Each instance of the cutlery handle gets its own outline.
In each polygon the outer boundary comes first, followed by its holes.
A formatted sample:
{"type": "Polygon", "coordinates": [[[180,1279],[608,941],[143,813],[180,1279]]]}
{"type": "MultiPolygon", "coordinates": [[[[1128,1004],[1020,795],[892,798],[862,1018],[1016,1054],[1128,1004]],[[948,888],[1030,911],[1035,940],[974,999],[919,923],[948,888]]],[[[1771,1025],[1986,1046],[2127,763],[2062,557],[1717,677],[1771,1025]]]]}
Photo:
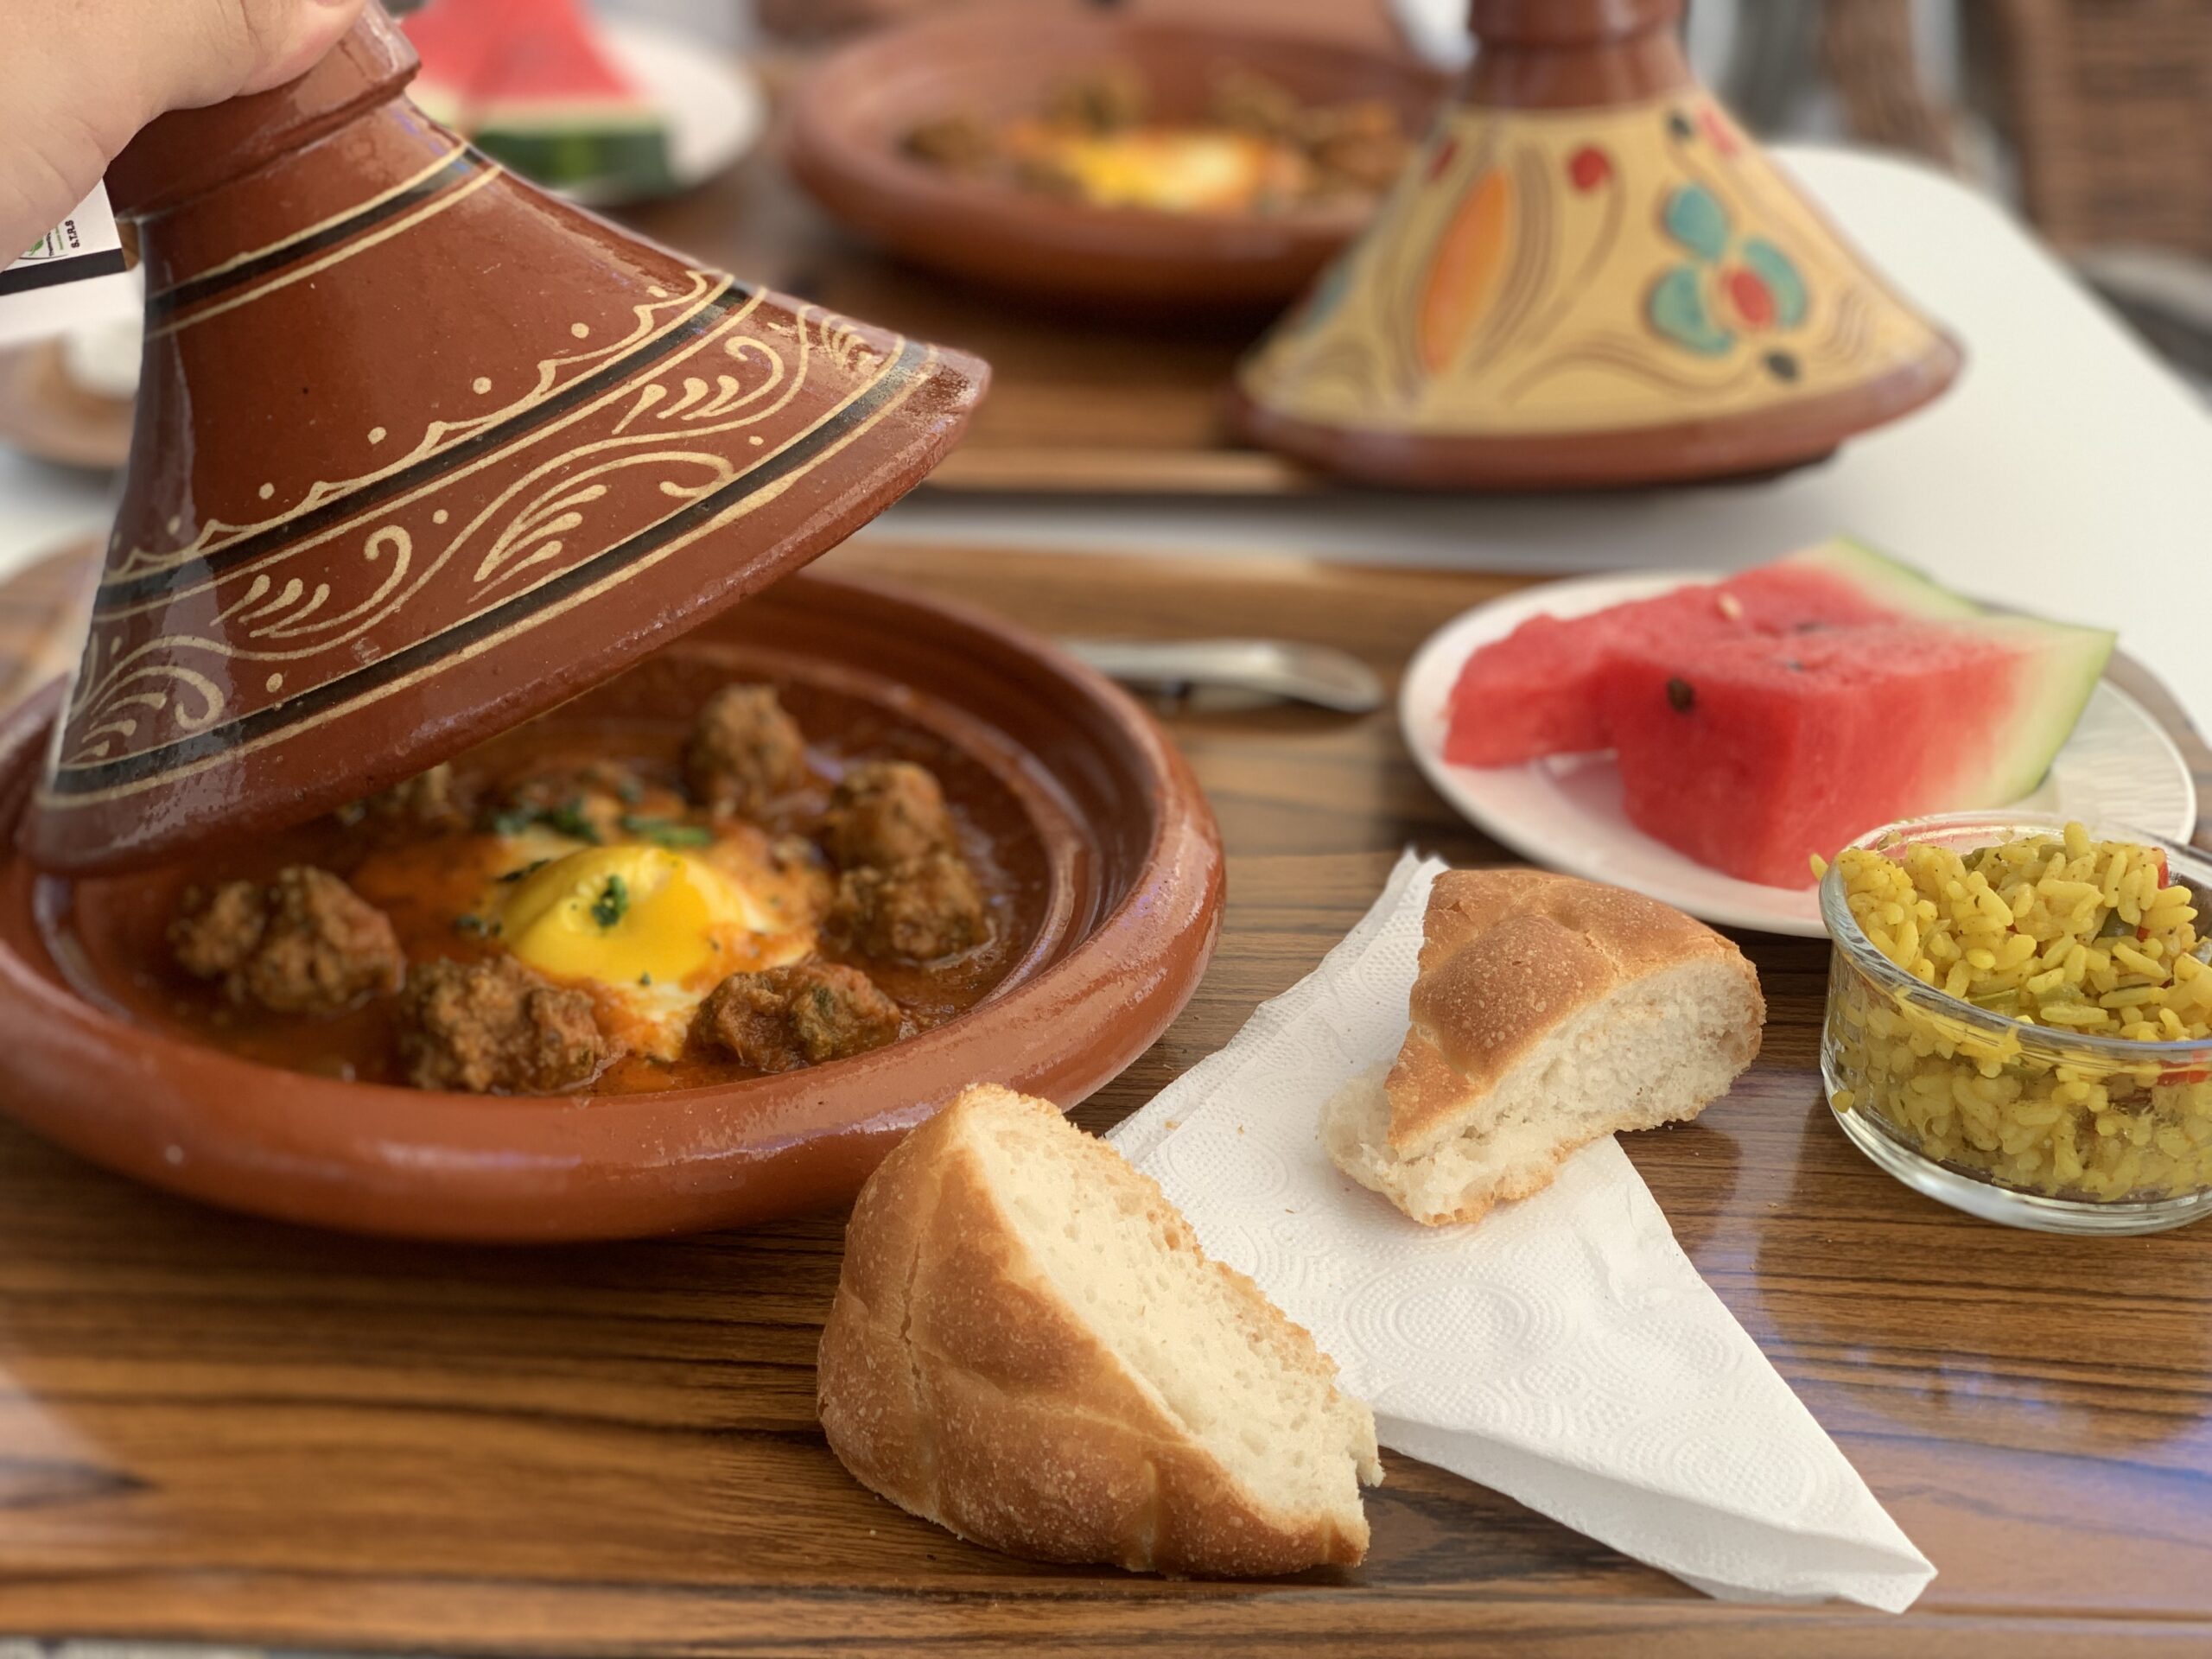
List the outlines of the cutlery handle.
{"type": "Polygon", "coordinates": [[[1385,692],[1378,677],[1357,658],[1334,648],[1268,639],[1141,640],[1062,639],[1061,648],[1110,677],[1128,684],[1157,688],[1225,687],[1310,703],[1346,713],[1367,713],[1382,705],[1385,692]]]}

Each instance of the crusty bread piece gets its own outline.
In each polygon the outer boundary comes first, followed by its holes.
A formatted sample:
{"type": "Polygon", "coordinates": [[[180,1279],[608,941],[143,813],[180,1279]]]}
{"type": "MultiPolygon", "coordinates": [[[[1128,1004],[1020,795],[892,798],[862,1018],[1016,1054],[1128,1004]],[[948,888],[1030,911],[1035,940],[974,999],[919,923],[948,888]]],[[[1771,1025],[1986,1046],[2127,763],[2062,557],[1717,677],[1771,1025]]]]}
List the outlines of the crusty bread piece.
{"type": "Polygon", "coordinates": [[[1324,1111],[1323,1139],[1337,1166],[1427,1224],[1478,1220],[1497,1203],[1526,1197],[1548,1185],[1567,1154],[1606,1134],[1689,1119],[1726,1090],[1758,1053],[1765,1010],[1756,973],[1734,944],[1704,925],[1644,896],[1546,872],[1514,869],[1445,873],[1430,898],[1408,1037],[1387,1078],[1363,1078],[1332,1098],[1324,1111]]]}
{"type": "Polygon", "coordinates": [[[1336,1386],[1334,1364],[1245,1277],[1205,1257],[1188,1224],[1151,1180],[1044,1102],[978,1084],[896,1147],[861,1193],[847,1232],[846,1257],[819,1355],[818,1409],[831,1448],[858,1479],[900,1506],[963,1537],[1021,1556],[1195,1575],[1262,1575],[1362,1560],[1370,1538],[1357,1485],[1382,1478],[1371,1414],[1336,1386]]]}

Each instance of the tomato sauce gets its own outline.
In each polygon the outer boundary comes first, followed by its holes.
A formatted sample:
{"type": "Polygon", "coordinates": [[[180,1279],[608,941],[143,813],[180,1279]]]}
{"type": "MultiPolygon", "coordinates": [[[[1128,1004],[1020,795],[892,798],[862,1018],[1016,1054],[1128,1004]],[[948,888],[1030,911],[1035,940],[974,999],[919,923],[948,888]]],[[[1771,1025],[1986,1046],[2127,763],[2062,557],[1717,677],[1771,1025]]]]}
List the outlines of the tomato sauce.
{"type": "MultiPolygon", "coordinates": [[[[373,997],[333,1016],[301,1016],[237,1004],[174,964],[165,931],[190,890],[240,879],[266,883],[288,864],[315,864],[343,878],[390,918],[408,962],[480,959],[503,949],[478,913],[512,862],[512,846],[480,829],[436,831],[385,823],[355,813],[324,818],[151,873],[42,884],[41,910],[49,944],[79,994],[129,1020],[210,1044],[259,1064],[343,1080],[400,1084],[397,998],[373,997]]],[[[824,939],[821,955],[861,969],[901,1007],[908,1034],[944,1024],[987,998],[1020,963],[1052,906],[1052,872],[1027,806],[999,773],[932,730],[868,699],[804,683],[778,688],[808,739],[809,781],[745,834],[764,855],[779,841],[793,860],[816,856],[785,838],[810,842],[836,779],[866,760],[908,760],[930,768],[942,785],[965,854],[985,895],[991,926],[988,942],[960,957],[925,966],[844,956],[824,939]]],[[[494,800],[521,779],[610,764],[636,779],[635,817],[656,823],[707,824],[683,797],[681,758],[690,721],[633,712],[619,696],[575,702],[483,745],[453,763],[461,795],[494,800]]],[[[737,1063],[688,1046],[673,1060],[632,1054],[613,1062],[591,1087],[592,1093],[615,1094],[728,1083],[753,1074],[737,1063]]]]}

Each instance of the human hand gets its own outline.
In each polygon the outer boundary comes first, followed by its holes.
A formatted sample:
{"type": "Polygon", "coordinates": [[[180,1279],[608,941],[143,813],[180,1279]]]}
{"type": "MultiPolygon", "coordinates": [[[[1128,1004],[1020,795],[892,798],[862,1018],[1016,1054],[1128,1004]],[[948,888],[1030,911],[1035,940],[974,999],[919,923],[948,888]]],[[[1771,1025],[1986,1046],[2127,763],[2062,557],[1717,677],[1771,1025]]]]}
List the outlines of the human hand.
{"type": "Polygon", "coordinates": [[[281,85],[310,69],[352,26],[365,0],[0,0],[0,266],[49,230],[82,200],[138,129],[168,110],[202,105],[281,85]]]}

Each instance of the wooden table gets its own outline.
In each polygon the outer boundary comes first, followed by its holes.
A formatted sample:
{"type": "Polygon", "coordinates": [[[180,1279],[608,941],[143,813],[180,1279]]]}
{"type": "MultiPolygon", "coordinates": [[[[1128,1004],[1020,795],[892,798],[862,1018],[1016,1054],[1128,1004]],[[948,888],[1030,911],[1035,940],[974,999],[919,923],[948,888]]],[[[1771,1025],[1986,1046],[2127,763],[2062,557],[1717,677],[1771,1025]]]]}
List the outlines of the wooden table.
{"type": "MultiPolygon", "coordinates": [[[[795,1654],[843,1643],[865,1650],[1120,1652],[1150,1642],[1227,1654],[1508,1651],[1541,1656],[2005,1655],[2203,1654],[2212,1637],[2212,1229],[2102,1243],[2016,1233],[1957,1216],[1889,1180],[1832,1127],[1813,1071],[1826,963],[1817,944],[1751,937],[1773,1015],[1760,1065],[1695,1125],[1628,1138],[1629,1148],[1695,1262],[1942,1574],[1903,1622],[1842,1605],[1788,1609],[1720,1605],[1481,1488],[1395,1456],[1370,1504],[1375,1548],[1364,1567],[1274,1583],[1185,1583],[1032,1566],[967,1546],[880,1502],[844,1476],[816,1427],[811,1358],[838,1265],[838,1217],[664,1243],[536,1251],[415,1247],[331,1236],[225,1215],[138,1189],[0,1126],[0,1631],[320,1647],[795,1654]]],[[[1468,864],[1502,860],[1428,791],[1401,749],[1393,721],[1282,709],[1167,718],[1219,810],[1232,861],[1222,948],[1189,1010],[1132,1071],[1077,1113],[1103,1129],[1232,1034],[1258,1002],[1306,975],[1365,907],[1408,841],[1468,864]]],[[[1337,642],[1392,675],[1438,621],[1511,584],[1492,578],[1274,563],[1056,558],[859,545],[831,556],[1057,629],[1164,635],[1244,631],[1337,642]]],[[[0,640],[20,637],[68,590],[0,592],[0,640]]]]}

